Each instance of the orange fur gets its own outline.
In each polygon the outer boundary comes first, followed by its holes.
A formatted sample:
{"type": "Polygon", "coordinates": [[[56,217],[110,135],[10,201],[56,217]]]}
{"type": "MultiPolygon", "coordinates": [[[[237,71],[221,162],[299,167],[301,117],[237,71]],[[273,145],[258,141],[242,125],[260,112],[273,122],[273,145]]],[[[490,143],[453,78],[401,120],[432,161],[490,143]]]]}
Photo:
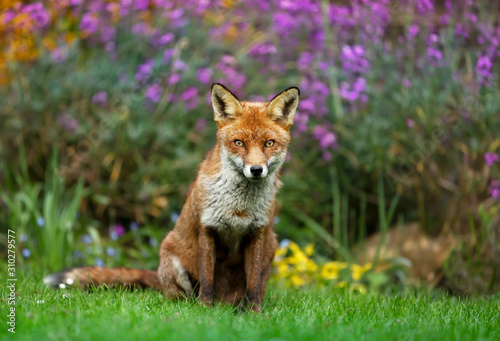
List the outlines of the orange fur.
{"type": "Polygon", "coordinates": [[[202,303],[211,304],[217,301],[246,306],[255,311],[259,311],[265,292],[277,243],[272,224],[276,208],[276,194],[280,185],[279,172],[285,157],[290,139],[289,131],[298,102],[299,92],[297,88],[290,88],[277,95],[270,103],[241,102],[221,84],[214,84],[212,88],[212,101],[214,109],[214,118],[219,127],[216,146],[210,151],[201,165],[195,182],[191,185],[188,197],[174,228],[164,239],[160,248],[160,261],[158,272],[128,269],[77,268],[51,276],[46,282],[53,285],[58,281],[66,284],[68,277],[81,284],[117,284],[149,286],[163,290],[167,298],[198,297],[202,303]]]}

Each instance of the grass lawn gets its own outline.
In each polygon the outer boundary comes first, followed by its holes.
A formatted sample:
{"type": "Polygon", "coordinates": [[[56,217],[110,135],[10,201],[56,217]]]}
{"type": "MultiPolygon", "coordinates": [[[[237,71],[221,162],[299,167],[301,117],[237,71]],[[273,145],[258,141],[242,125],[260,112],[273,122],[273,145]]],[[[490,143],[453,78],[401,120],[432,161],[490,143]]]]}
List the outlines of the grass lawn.
{"type": "Polygon", "coordinates": [[[467,299],[446,296],[441,294],[413,293],[392,296],[352,293],[339,289],[332,291],[311,289],[302,291],[279,289],[270,285],[264,305],[262,314],[244,313],[234,313],[230,307],[202,308],[194,301],[169,302],[158,292],[150,291],[102,290],[92,293],[76,289],[54,290],[44,287],[40,280],[28,279],[17,283],[16,335],[12,338],[6,323],[8,290],[5,285],[0,286],[2,326],[0,330],[0,338],[28,340],[193,340],[317,340],[325,339],[348,340],[371,339],[436,340],[466,340],[485,339],[500,340],[500,297],[467,299]]]}

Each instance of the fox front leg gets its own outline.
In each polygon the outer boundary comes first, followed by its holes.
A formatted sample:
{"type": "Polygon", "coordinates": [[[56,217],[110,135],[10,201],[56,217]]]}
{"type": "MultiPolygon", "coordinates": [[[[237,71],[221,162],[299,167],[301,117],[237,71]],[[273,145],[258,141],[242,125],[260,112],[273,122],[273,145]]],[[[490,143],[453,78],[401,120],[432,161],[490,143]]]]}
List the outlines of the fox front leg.
{"type": "Polygon", "coordinates": [[[245,246],[244,253],[244,262],[246,281],[246,293],[245,302],[248,308],[256,312],[260,312],[261,308],[260,288],[261,284],[262,262],[264,241],[263,234],[263,229],[260,229],[255,235],[251,236],[248,242],[245,246]]]}
{"type": "Polygon", "coordinates": [[[215,257],[215,246],[214,235],[212,231],[205,227],[202,226],[199,237],[199,250],[200,272],[200,290],[199,299],[202,304],[214,306],[214,279],[215,257]]]}

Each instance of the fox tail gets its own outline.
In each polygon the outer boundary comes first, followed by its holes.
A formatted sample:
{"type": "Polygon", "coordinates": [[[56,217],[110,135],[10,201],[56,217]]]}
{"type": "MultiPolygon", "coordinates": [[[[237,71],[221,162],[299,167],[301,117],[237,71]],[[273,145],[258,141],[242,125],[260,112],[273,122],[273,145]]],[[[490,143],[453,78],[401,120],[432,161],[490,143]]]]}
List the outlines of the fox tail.
{"type": "Polygon", "coordinates": [[[117,286],[149,288],[161,290],[161,286],[156,271],[148,270],[141,270],[121,267],[117,268],[103,268],[94,266],[92,267],[82,267],[72,268],[68,270],[46,276],[43,280],[44,284],[48,285],[54,288],[65,288],[69,286],[74,286],[87,287],[104,285],[110,287],[117,286]]]}

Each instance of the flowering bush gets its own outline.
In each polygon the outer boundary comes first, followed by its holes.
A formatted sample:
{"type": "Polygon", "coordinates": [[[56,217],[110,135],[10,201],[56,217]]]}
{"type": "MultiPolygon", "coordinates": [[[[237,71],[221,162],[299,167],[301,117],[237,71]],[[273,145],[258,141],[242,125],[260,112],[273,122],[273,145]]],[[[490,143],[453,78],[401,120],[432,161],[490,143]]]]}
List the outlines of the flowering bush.
{"type": "Polygon", "coordinates": [[[386,264],[373,270],[373,263],[367,263],[363,265],[336,261],[328,261],[318,265],[312,258],[314,255],[314,248],[313,244],[308,244],[303,250],[295,243],[288,240],[283,240],[280,244],[280,246],[276,253],[274,261],[274,274],[273,279],[280,283],[284,283],[288,287],[300,288],[305,286],[345,288],[363,293],[367,292],[367,286],[375,287],[380,289],[381,287],[395,284],[393,279],[387,275],[396,271],[401,274],[399,279],[404,278],[405,266],[390,265],[386,264]]]}
{"type": "MultiPolygon", "coordinates": [[[[297,85],[301,88],[301,102],[295,120],[289,167],[285,168],[281,220],[277,229],[286,236],[297,233],[284,227],[299,224],[298,212],[305,212],[328,231],[334,223],[331,184],[333,173],[346,197],[341,206],[346,218],[345,225],[377,228],[377,185],[382,178],[389,196],[402,196],[394,216],[418,221],[428,231],[464,231],[471,218],[479,224],[478,205],[495,208],[493,220],[498,223],[500,126],[498,122],[500,109],[498,74],[500,34],[498,15],[489,1],[447,0],[442,4],[431,0],[359,0],[343,3],[310,0],[194,1],[162,0],[65,0],[48,2],[3,1],[0,8],[0,156],[4,167],[17,167],[20,143],[25,143],[31,176],[41,178],[53,145],[60,146],[61,171],[71,183],[83,177],[92,194],[82,203],[82,213],[126,224],[151,217],[165,221],[169,215],[180,210],[198,163],[214,141],[215,124],[210,124],[209,87],[212,82],[223,82],[241,98],[264,101],[286,86],[297,85]],[[365,222],[357,219],[362,206],[368,204],[365,222]]],[[[356,233],[347,237],[347,245],[354,241],[356,233]]]]}

